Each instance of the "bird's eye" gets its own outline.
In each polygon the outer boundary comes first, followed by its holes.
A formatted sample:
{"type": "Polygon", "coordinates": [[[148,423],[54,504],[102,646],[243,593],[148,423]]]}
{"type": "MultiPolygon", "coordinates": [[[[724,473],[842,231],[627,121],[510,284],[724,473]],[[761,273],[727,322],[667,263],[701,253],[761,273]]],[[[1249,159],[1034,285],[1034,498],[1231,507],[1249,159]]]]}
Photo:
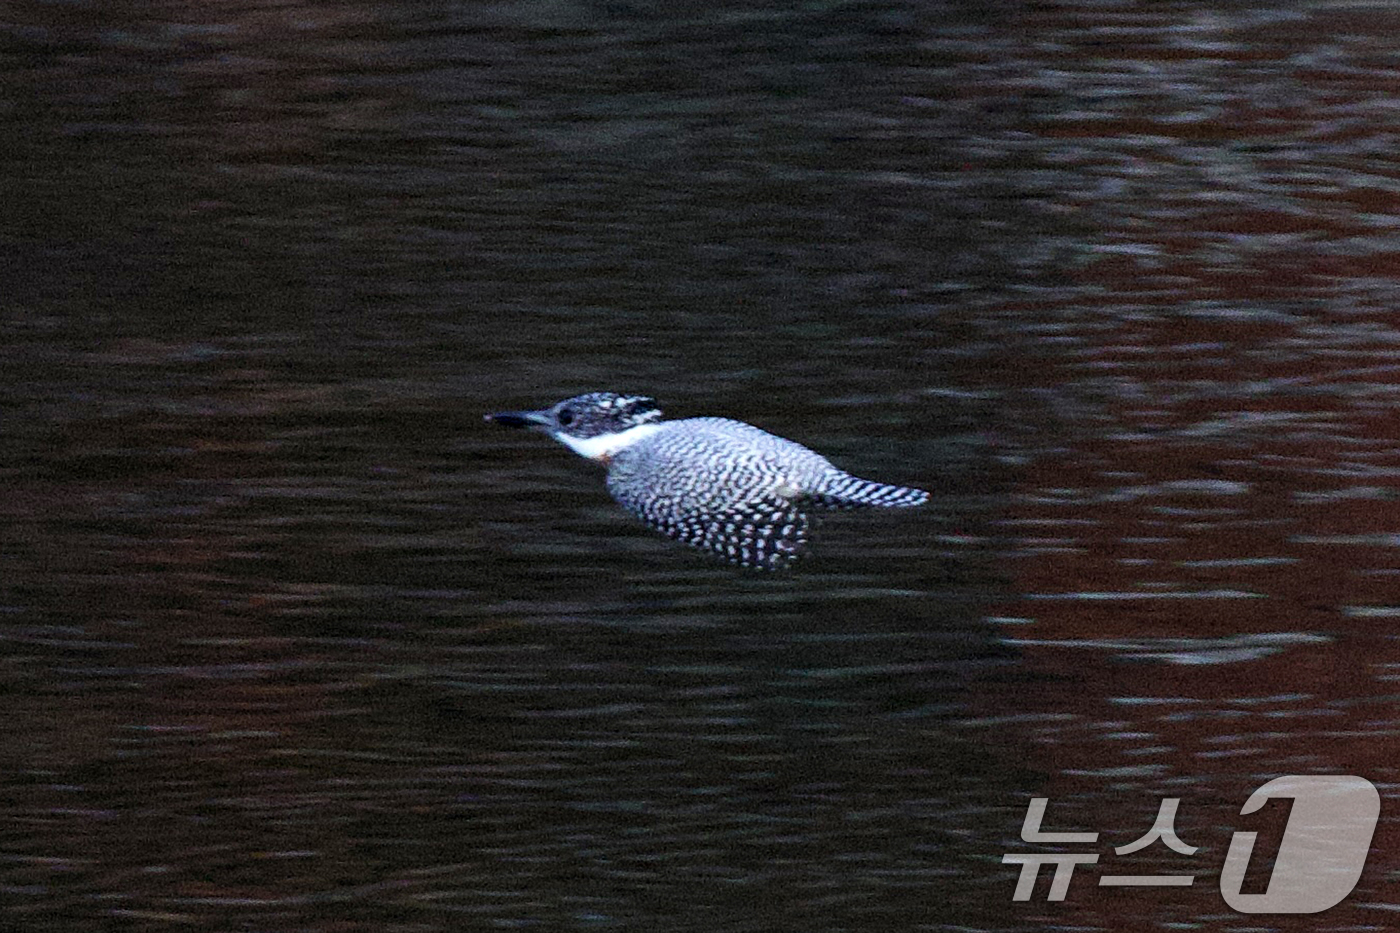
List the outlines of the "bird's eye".
{"type": "Polygon", "coordinates": [[[571,409],[565,408],[560,411],[557,415],[557,421],[562,426],[569,426],[575,419],[575,415],[571,409]]]}

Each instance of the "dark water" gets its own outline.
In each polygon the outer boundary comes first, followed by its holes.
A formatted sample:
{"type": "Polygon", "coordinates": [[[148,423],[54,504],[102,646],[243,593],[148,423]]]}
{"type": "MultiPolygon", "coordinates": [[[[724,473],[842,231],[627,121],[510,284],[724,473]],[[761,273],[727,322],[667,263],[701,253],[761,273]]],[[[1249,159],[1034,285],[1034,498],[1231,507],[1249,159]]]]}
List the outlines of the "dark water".
{"type": "Polygon", "coordinates": [[[0,400],[0,612],[0,925],[18,930],[674,930],[1385,929],[1394,925],[1400,513],[1396,331],[1400,17],[1386,5],[1205,3],[727,3],[690,15],[639,4],[15,2],[0,17],[0,400]],[[711,563],[648,533],[610,502],[593,467],[540,439],[494,431],[480,415],[598,388],[648,392],[675,414],[737,416],[815,447],[857,473],[936,491],[921,514],[835,516],[799,571],[763,578],[711,563]],[[1253,788],[1285,773],[1356,773],[1379,785],[1386,804],[1366,873],[1348,901],[1318,916],[1236,915],[1220,899],[1217,877],[1232,830],[1247,829],[1238,809],[1253,788]],[[1050,796],[1054,828],[1099,830],[1103,864],[1080,870],[1065,903],[1012,903],[1021,819],[1031,796],[1050,796]],[[1177,831],[1199,854],[1110,854],[1148,829],[1162,796],[1181,797],[1177,831]],[[1195,871],[1192,888],[1096,888],[1099,872],[1195,871]]]}

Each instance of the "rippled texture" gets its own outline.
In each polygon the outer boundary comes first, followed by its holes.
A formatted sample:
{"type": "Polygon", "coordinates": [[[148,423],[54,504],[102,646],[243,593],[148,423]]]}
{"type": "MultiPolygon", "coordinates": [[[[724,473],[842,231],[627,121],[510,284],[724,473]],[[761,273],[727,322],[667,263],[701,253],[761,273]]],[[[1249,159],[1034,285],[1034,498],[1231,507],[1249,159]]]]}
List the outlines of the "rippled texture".
{"type": "Polygon", "coordinates": [[[1,391],[7,428],[0,438],[0,691],[0,923],[18,929],[463,930],[1383,929],[1394,915],[1397,559],[1395,255],[1397,15],[1383,5],[1104,2],[1055,4],[727,3],[688,19],[636,4],[14,3],[0,15],[1,391]],[[610,502],[595,469],[545,441],[492,430],[481,412],[543,403],[591,388],[647,392],[676,414],[737,417],[811,446],[852,472],[936,491],[920,514],[833,516],[800,572],[750,577],[653,536],[610,502]],[[1386,808],[1366,874],[1348,902],[1312,918],[1230,914],[1215,881],[1233,829],[1279,830],[1237,815],[1250,790],[1284,772],[1362,774],[1381,786],[1386,808]],[[1011,903],[1021,819],[1031,796],[1051,796],[1047,827],[1100,831],[1102,864],[1079,870],[1065,904],[1011,903]],[[1162,795],[1181,797],[1177,833],[1200,854],[1110,854],[1147,831],[1162,795]],[[1096,874],[1195,871],[1190,889],[1098,889],[1096,874]]]}

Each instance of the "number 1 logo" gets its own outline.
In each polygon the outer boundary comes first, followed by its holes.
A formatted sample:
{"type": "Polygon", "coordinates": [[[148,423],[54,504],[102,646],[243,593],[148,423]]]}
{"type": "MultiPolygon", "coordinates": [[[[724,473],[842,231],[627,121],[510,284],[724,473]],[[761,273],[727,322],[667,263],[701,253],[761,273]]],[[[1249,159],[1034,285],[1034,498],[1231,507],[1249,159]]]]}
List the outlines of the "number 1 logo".
{"type": "Polygon", "coordinates": [[[1272,798],[1291,797],[1294,801],[1266,892],[1262,894],[1241,894],[1241,888],[1257,834],[1253,832],[1234,832],[1220,878],[1221,894],[1230,907],[1243,913],[1314,913],[1335,906],[1353,890],[1363,869],[1380,811],[1380,797],[1375,787],[1367,779],[1351,775],[1289,775],[1272,780],[1255,790],[1242,807],[1241,815],[1253,814],[1272,798]]]}

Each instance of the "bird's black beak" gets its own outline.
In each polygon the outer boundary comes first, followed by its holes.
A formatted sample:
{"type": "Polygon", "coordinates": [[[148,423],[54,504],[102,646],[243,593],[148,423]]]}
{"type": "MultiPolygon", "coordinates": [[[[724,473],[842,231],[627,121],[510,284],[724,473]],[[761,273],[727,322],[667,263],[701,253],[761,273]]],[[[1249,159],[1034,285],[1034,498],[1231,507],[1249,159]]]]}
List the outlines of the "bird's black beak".
{"type": "Polygon", "coordinates": [[[492,413],[485,415],[485,420],[507,427],[526,428],[547,428],[552,425],[552,421],[547,411],[522,411],[520,412],[504,412],[492,413]]]}

